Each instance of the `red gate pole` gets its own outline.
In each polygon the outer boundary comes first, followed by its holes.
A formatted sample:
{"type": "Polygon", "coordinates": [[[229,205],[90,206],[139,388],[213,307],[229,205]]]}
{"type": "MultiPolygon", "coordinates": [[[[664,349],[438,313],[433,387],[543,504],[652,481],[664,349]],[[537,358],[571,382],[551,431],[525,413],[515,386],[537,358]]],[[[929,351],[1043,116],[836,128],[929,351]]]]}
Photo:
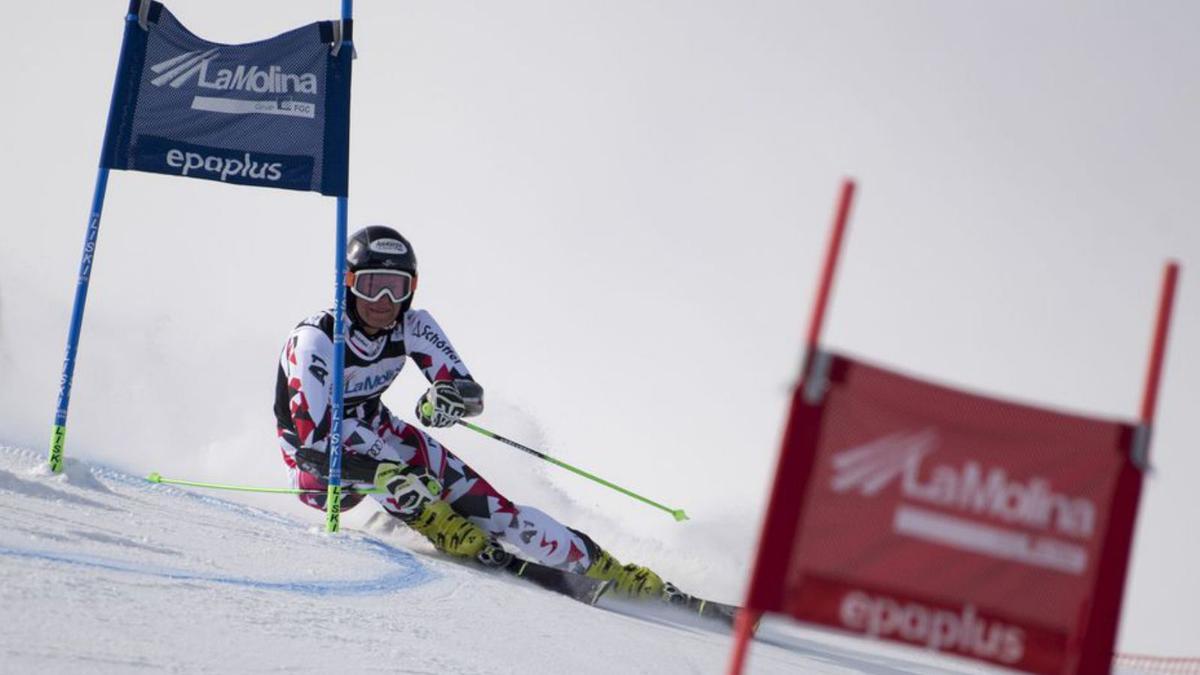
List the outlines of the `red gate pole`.
{"type": "Polygon", "coordinates": [[[843,182],[831,238],[829,242],[817,297],[810,320],[806,346],[811,350],[817,346],[832,285],[833,278],[843,239],[856,186],[852,179],[845,179],[843,182]]]}
{"type": "Polygon", "coordinates": [[[1155,334],[1147,372],[1141,410],[1141,422],[1146,425],[1151,425],[1154,418],[1167,337],[1179,271],[1179,263],[1170,261],[1164,271],[1155,334]]]}
{"type": "MultiPolygon", "coordinates": [[[[795,490],[793,486],[787,484],[788,471],[784,470],[788,459],[789,439],[795,434],[794,415],[789,414],[789,421],[785,430],[771,495],[760,533],[759,545],[743,610],[736,619],[734,642],[729,669],[730,675],[740,675],[747,655],[747,644],[765,608],[760,598],[766,588],[786,576],[787,561],[783,552],[792,550],[790,538],[786,543],[779,541],[782,532],[793,535],[799,513],[781,513],[782,509],[772,508],[780,496],[795,490]],[[764,576],[771,579],[764,583],[764,576]]],[[[828,245],[816,300],[810,320],[806,345],[807,349],[800,380],[793,393],[793,408],[797,397],[802,392],[809,367],[815,356],[834,275],[855,191],[855,182],[848,178],[843,181],[831,236],[828,245]]]]}
{"type": "Polygon", "coordinates": [[[1113,495],[1112,515],[1097,574],[1097,587],[1087,621],[1080,658],[1074,673],[1111,673],[1124,591],[1144,472],[1149,465],[1149,447],[1163,365],[1179,267],[1177,262],[1171,261],[1165,266],[1154,334],[1145,381],[1140,418],[1139,439],[1135,439],[1131,448],[1132,456],[1119,474],[1113,495]]]}

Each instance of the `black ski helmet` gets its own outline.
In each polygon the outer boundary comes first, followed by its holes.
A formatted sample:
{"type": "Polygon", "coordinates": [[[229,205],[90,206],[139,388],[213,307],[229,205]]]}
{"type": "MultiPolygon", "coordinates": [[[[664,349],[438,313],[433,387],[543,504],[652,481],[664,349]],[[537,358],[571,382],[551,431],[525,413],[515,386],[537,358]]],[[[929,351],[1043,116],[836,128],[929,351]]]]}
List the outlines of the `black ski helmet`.
{"type": "MultiPolygon", "coordinates": [[[[347,270],[354,273],[363,270],[394,270],[410,272],[413,276],[413,287],[415,292],[417,277],[417,260],[411,244],[394,229],[381,225],[372,225],[360,229],[351,236],[347,244],[347,270]]],[[[361,323],[356,311],[353,296],[347,293],[347,311],[354,322],[361,323]]],[[[401,313],[407,311],[412,303],[413,296],[411,295],[401,304],[401,313]]]]}

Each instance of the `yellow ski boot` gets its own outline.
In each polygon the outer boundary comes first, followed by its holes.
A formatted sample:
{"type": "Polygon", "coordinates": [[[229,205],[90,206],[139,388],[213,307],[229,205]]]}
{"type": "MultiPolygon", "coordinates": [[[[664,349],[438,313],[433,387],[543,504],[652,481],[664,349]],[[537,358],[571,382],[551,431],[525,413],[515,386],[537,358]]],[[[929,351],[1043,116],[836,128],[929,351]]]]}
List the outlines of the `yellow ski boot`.
{"type": "Polygon", "coordinates": [[[408,525],[424,536],[439,550],[454,556],[476,559],[489,543],[490,539],[482,529],[452,509],[448,503],[439,500],[427,503],[416,517],[406,521],[408,525]]]}
{"type": "Polygon", "coordinates": [[[621,565],[619,561],[589,540],[584,540],[593,545],[589,549],[591,556],[591,563],[585,573],[588,577],[604,580],[610,580],[614,582],[610,592],[630,598],[659,600],[664,598],[664,583],[660,576],[647,567],[634,564],[621,565]]]}

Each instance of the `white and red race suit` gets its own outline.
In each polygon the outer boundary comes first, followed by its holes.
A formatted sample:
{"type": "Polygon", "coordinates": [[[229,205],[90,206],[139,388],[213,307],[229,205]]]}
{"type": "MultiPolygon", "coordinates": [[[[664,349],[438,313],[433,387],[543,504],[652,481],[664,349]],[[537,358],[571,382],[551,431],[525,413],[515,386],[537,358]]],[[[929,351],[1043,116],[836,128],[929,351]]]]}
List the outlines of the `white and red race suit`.
{"type": "MultiPolygon", "coordinates": [[[[591,562],[593,542],[537,509],[512,503],[467,465],[428,434],[396,417],[381,401],[381,397],[411,357],[429,381],[473,379],[437,322],[424,310],[409,310],[403,313],[395,326],[370,337],[348,318],[345,323],[343,453],[353,453],[381,461],[398,461],[426,467],[440,478],[443,488],[439,497],[484,530],[537,562],[577,572],[584,572],[591,562]]],[[[304,320],[291,332],[280,356],[275,401],[279,443],[294,488],[325,490],[325,478],[299,470],[295,457],[301,447],[327,452],[331,413],[334,315],[330,309],[304,320]]],[[[300,495],[305,504],[324,510],[326,495],[322,493],[300,495]]],[[[399,516],[389,494],[372,494],[388,513],[399,516]]],[[[354,508],[364,495],[344,495],[341,509],[354,508]]]]}

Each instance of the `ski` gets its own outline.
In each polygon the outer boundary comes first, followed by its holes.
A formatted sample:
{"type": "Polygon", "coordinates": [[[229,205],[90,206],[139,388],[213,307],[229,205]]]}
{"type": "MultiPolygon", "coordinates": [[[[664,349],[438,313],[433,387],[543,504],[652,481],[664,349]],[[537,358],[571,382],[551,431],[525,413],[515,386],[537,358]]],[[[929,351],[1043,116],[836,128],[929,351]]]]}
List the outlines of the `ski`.
{"type": "Polygon", "coordinates": [[[714,618],[732,626],[741,608],[736,606],[703,599],[692,595],[685,605],[680,605],[680,609],[686,609],[704,618],[714,618]]]}
{"type": "Polygon", "coordinates": [[[716,619],[732,627],[738,614],[743,609],[738,606],[712,601],[682,592],[676,587],[668,582],[664,591],[664,598],[668,606],[707,619],[716,619]]]}
{"type": "Polygon", "coordinates": [[[601,580],[543,565],[513,556],[500,569],[516,577],[524,579],[542,588],[571,598],[589,605],[594,605],[613,583],[611,580],[601,580]]]}

